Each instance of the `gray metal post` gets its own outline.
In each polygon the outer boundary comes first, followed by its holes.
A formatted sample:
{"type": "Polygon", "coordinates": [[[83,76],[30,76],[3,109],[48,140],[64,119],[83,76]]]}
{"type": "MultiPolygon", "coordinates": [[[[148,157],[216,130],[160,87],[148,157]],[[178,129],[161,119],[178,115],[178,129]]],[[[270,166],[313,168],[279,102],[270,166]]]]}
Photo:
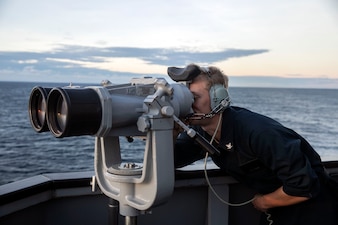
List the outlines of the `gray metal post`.
{"type": "Polygon", "coordinates": [[[137,216],[125,216],[125,225],[137,225],[137,216]]]}
{"type": "Polygon", "coordinates": [[[119,209],[119,203],[118,201],[111,198],[109,198],[108,209],[108,224],[111,225],[118,225],[119,209]]]}

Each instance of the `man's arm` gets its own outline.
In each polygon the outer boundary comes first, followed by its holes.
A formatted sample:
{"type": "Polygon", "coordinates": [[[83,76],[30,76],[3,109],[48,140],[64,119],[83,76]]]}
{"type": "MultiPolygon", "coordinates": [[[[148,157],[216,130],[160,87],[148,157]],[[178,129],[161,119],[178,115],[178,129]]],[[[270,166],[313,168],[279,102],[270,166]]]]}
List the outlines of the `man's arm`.
{"type": "Polygon", "coordinates": [[[308,197],[304,197],[294,196],[289,195],[284,192],[282,186],[275,191],[271,193],[264,195],[256,195],[253,204],[256,209],[264,212],[268,210],[270,208],[278,207],[287,206],[295,204],[300,203],[309,199],[308,197]]]}

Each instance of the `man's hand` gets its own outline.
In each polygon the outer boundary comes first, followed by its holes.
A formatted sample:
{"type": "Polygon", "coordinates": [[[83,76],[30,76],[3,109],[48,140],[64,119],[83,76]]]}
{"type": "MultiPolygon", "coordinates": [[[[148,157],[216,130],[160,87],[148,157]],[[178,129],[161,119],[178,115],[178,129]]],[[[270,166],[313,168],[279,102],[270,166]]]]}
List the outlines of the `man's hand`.
{"type": "Polygon", "coordinates": [[[269,209],[268,208],[265,204],[264,195],[257,194],[256,196],[255,194],[255,198],[252,203],[255,209],[259,210],[260,211],[265,212],[269,209]]]}

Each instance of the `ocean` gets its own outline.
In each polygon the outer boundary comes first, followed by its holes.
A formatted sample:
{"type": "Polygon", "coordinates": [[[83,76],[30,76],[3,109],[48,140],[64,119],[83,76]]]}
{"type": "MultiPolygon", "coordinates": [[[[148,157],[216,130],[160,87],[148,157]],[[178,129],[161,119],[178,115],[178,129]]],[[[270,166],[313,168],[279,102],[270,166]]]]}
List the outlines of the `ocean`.
{"type": "MultiPolygon", "coordinates": [[[[49,132],[37,134],[30,125],[28,114],[28,102],[31,90],[35,86],[51,87],[62,86],[67,84],[42,83],[7,82],[0,82],[0,185],[37,175],[47,173],[86,171],[92,171],[94,159],[94,145],[95,137],[87,136],[56,138],[49,132]]],[[[338,160],[338,90],[332,89],[301,89],[279,88],[254,88],[234,87],[229,89],[232,100],[232,105],[240,106],[273,118],[305,137],[321,156],[323,161],[338,160]]],[[[124,161],[142,163],[144,144],[142,140],[137,139],[132,143],[127,142],[125,138],[121,137],[122,157],[124,161]]]]}

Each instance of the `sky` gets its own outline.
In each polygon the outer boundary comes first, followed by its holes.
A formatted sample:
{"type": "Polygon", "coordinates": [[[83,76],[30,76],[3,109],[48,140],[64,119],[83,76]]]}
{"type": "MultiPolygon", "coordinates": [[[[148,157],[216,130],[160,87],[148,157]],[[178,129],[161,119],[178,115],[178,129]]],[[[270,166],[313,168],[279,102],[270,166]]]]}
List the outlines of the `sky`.
{"type": "Polygon", "coordinates": [[[109,80],[115,83],[126,83],[133,77],[148,76],[159,76],[167,78],[167,66],[183,67],[193,62],[203,66],[218,66],[230,79],[230,86],[299,87],[338,88],[338,0],[285,0],[281,1],[265,0],[173,0],[169,1],[151,0],[98,0],[94,1],[78,0],[59,0],[55,1],[37,0],[0,0],[0,81],[68,82],[77,83],[98,83],[102,80],[109,80]]]}

